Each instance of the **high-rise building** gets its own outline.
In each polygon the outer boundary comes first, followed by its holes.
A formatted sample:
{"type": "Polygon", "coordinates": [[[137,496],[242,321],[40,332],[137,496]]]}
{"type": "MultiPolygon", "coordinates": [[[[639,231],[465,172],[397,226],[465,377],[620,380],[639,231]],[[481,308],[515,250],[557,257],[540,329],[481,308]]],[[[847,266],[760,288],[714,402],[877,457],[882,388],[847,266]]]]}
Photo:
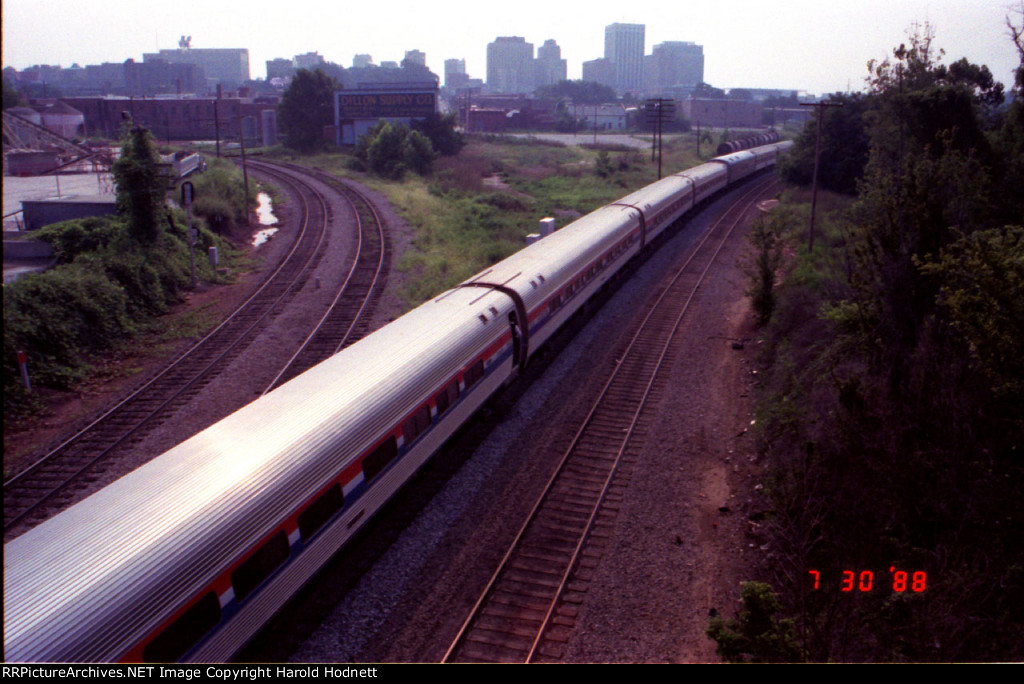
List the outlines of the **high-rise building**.
{"type": "Polygon", "coordinates": [[[417,49],[406,51],[403,62],[407,62],[426,67],[426,57],[425,53],[417,49]]]}
{"type": "Polygon", "coordinates": [[[614,23],[605,28],[605,49],[604,58],[613,65],[616,89],[623,93],[641,91],[643,87],[643,70],[645,46],[645,26],[641,24],[626,24],[614,23]]]}
{"type": "Polygon", "coordinates": [[[561,58],[561,50],[556,41],[548,38],[537,50],[537,56],[534,67],[535,87],[556,84],[567,79],[567,61],[561,58]]]}
{"type": "Polygon", "coordinates": [[[658,44],[652,50],[652,54],[645,58],[644,82],[649,93],[654,94],[665,92],[669,89],[691,89],[704,80],[704,63],[703,46],[690,42],[669,41],[658,44]]]}
{"type": "Polygon", "coordinates": [[[365,68],[373,65],[373,60],[371,55],[367,54],[357,54],[353,56],[352,68],[365,68]]]}
{"type": "Polygon", "coordinates": [[[300,55],[295,55],[294,60],[294,64],[297,69],[301,69],[314,70],[325,65],[326,62],[323,56],[319,55],[318,50],[300,55]]]}
{"type": "Polygon", "coordinates": [[[468,75],[465,68],[465,59],[445,59],[444,66],[444,84],[446,88],[457,88],[465,86],[469,79],[468,75]]]}
{"type": "Polygon", "coordinates": [[[295,69],[293,60],[284,58],[277,58],[270,60],[266,60],[267,80],[275,78],[287,79],[294,75],[295,69]]]}
{"type": "Polygon", "coordinates": [[[602,58],[583,62],[582,67],[582,79],[585,81],[595,82],[609,87],[615,90],[615,77],[614,66],[609,60],[602,58]]]}
{"type": "Polygon", "coordinates": [[[490,92],[511,94],[531,92],[534,88],[534,49],[532,43],[527,43],[523,37],[499,37],[487,46],[487,85],[490,92]]]}

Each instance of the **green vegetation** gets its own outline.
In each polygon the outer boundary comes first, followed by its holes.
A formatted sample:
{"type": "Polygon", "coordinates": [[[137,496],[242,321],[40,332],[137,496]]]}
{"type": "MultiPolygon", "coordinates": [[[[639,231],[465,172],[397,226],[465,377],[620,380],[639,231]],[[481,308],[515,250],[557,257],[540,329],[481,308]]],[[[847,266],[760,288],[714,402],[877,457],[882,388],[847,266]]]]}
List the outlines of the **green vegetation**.
{"type": "MultiPolygon", "coordinates": [[[[242,172],[238,166],[225,159],[214,158],[209,161],[207,170],[190,179],[194,186],[195,198],[193,205],[193,215],[204,221],[208,228],[219,234],[229,234],[238,226],[247,225],[244,182],[242,172]]],[[[249,199],[250,209],[255,205],[255,192],[249,199]]]]}
{"type": "Polygon", "coordinates": [[[782,233],[783,227],[779,218],[775,217],[767,221],[762,214],[755,222],[750,234],[749,239],[754,249],[754,261],[749,275],[751,284],[747,294],[751,297],[752,303],[759,325],[763,326],[769,322],[775,307],[775,297],[774,290],[776,273],[782,263],[783,249],[782,233]]]}
{"type": "Polygon", "coordinates": [[[706,635],[717,642],[717,652],[726,661],[732,663],[757,663],[790,662],[800,659],[800,652],[795,633],[793,619],[776,619],[780,606],[777,598],[769,585],[747,581],[741,587],[743,607],[738,618],[727,620],[717,617],[712,618],[706,635]]]}
{"type": "MultiPolygon", "coordinates": [[[[771,467],[770,580],[779,597],[779,613],[794,620],[802,657],[816,661],[1021,660],[1024,641],[1024,411],[1024,236],[1019,190],[1024,120],[1021,80],[1012,107],[996,108],[1000,90],[986,78],[987,70],[961,61],[944,68],[926,30],[895,50],[893,59],[872,65],[872,89],[834,117],[827,152],[837,190],[857,189],[855,198],[824,193],[819,199],[820,242],[812,255],[805,252],[806,235],[789,234],[797,252],[779,289],[764,344],[763,390],[758,409],[759,443],[771,467]],[[873,590],[840,591],[844,571],[873,573],[873,590]],[[894,590],[898,571],[927,573],[925,591],[894,590]],[[845,166],[862,140],[867,142],[860,171],[845,166]],[[820,586],[814,590],[810,570],[820,572],[820,586]]],[[[790,191],[779,209],[779,225],[806,226],[808,193],[790,191]]],[[[804,135],[795,156],[801,158],[814,137],[804,135]]]]}
{"type": "MultiPolygon", "coordinates": [[[[525,236],[537,230],[539,219],[552,215],[560,226],[657,179],[657,164],[651,162],[649,149],[633,149],[623,146],[600,146],[594,149],[529,138],[487,135],[459,138],[458,154],[435,157],[428,175],[404,174],[398,180],[386,180],[397,167],[408,168],[400,153],[401,145],[387,141],[394,155],[381,155],[382,161],[389,160],[395,165],[382,164],[382,178],[358,173],[370,165],[370,150],[378,138],[368,135],[355,150],[355,158],[346,152],[299,155],[279,149],[276,156],[344,176],[352,176],[386,194],[394,207],[404,216],[414,230],[413,248],[406,253],[398,267],[406,274],[405,300],[410,308],[515,252],[525,244],[525,236]]],[[[665,136],[665,173],[702,163],[695,153],[696,145],[693,135],[665,136]]],[[[386,128],[380,124],[375,130],[377,135],[386,128]]],[[[450,118],[444,128],[451,133],[450,118]]]]}
{"type": "Polygon", "coordinates": [[[305,69],[299,69],[295,75],[287,90],[283,94],[279,108],[280,119],[285,138],[285,144],[289,147],[302,152],[309,152],[323,147],[323,128],[333,123],[333,94],[337,86],[336,82],[321,70],[310,71],[305,69]]]}
{"type": "Polygon", "coordinates": [[[613,88],[596,82],[580,80],[565,80],[558,83],[545,86],[538,89],[537,96],[541,98],[562,98],[571,100],[576,104],[599,104],[617,101],[617,96],[613,88]]]}
{"type": "Polygon", "coordinates": [[[399,180],[407,169],[424,176],[430,172],[435,156],[433,146],[427,137],[403,124],[392,124],[382,120],[374,128],[361,137],[356,148],[356,157],[367,168],[383,178],[399,180]]]}
{"type": "MultiPolygon", "coordinates": [[[[120,216],[78,219],[48,226],[34,233],[33,237],[51,244],[59,265],[44,273],[26,276],[4,286],[4,397],[5,421],[33,409],[33,402],[21,384],[15,354],[20,350],[26,351],[33,388],[67,388],[83,378],[98,355],[121,348],[142,333],[160,328],[160,317],[181,299],[190,282],[189,250],[184,212],[167,208],[162,201],[167,179],[153,173],[156,158],[147,153],[148,134],[139,128],[129,132],[125,144],[124,164],[114,170],[118,179],[120,216]]],[[[227,215],[244,217],[240,184],[230,180],[230,169],[215,165],[208,177],[197,177],[194,184],[210,195],[222,192],[227,215]]],[[[232,259],[233,249],[205,226],[202,218],[198,223],[200,255],[215,244],[224,259],[232,259]]],[[[196,259],[198,278],[209,283],[221,279],[206,259],[196,259]]]]}
{"type": "Polygon", "coordinates": [[[151,133],[143,127],[135,127],[126,132],[121,154],[111,167],[117,187],[117,202],[119,212],[126,217],[129,230],[138,242],[149,243],[156,241],[160,231],[161,215],[167,192],[167,178],[159,166],[159,157],[151,133]]]}

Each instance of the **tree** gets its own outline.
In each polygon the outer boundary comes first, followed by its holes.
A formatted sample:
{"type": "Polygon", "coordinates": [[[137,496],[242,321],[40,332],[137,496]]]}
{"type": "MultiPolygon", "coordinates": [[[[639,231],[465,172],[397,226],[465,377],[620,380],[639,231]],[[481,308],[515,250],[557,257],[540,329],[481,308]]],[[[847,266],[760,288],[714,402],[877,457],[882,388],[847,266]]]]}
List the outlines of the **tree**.
{"type": "Polygon", "coordinates": [[[420,132],[411,130],[408,126],[401,124],[394,125],[382,120],[358,141],[355,155],[367,164],[372,171],[386,178],[399,179],[407,168],[423,175],[429,173],[436,155],[429,139],[420,132]]]}
{"type": "Polygon", "coordinates": [[[336,83],[321,70],[312,71],[300,69],[283,95],[279,109],[282,126],[286,131],[285,144],[289,147],[304,152],[312,151],[320,145],[323,139],[323,128],[333,122],[333,99],[336,83]]]}
{"type": "Polygon", "coordinates": [[[435,112],[424,118],[413,122],[412,129],[421,133],[429,139],[434,151],[443,156],[456,156],[465,144],[463,136],[456,130],[457,118],[455,114],[451,113],[442,115],[435,112]]]}
{"type": "Polygon", "coordinates": [[[617,97],[613,88],[596,82],[580,80],[566,80],[558,83],[541,87],[537,91],[538,97],[556,99],[570,99],[575,104],[597,104],[616,101],[617,97]]]}
{"type": "Polygon", "coordinates": [[[725,91],[722,89],[714,87],[704,82],[702,82],[697,85],[692,93],[692,97],[696,99],[725,99],[725,91]]]}
{"type": "MultiPolygon", "coordinates": [[[[868,156],[869,142],[864,115],[868,108],[868,99],[860,94],[849,95],[837,93],[828,99],[844,106],[825,109],[822,118],[822,149],[819,166],[819,182],[824,189],[852,195],[857,192],[857,184],[863,175],[868,156]]],[[[811,118],[795,142],[794,147],[780,162],[780,172],[786,181],[807,186],[812,182],[816,136],[816,120],[811,118]]]]}
{"type": "Polygon", "coordinates": [[[24,99],[21,94],[14,85],[5,77],[2,83],[2,106],[5,110],[9,108],[20,106],[24,104],[24,99]]]}
{"type": "Polygon", "coordinates": [[[402,144],[402,157],[406,166],[422,176],[430,173],[435,154],[431,141],[419,131],[412,130],[407,133],[402,144]]]}
{"type": "Polygon", "coordinates": [[[114,163],[112,169],[117,188],[117,203],[119,211],[126,216],[131,234],[141,243],[153,243],[159,235],[167,189],[167,179],[160,167],[160,160],[152,136],[148,130],[139,125],[126,132],[120,157],[114,163]]]}

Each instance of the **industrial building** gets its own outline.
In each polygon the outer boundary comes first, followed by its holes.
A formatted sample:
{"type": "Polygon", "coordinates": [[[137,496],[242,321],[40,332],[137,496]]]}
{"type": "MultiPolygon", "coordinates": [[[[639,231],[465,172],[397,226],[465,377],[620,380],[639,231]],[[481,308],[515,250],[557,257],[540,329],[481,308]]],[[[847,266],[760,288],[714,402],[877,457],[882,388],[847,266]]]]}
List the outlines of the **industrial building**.
{"type": "Polygon", "coordinates": [[[410,124],[415,120],[425,118],[438,111],[438,84],[434,81],[421,82],[369,83],[361,84],[359,88],[336,91],[334,98],[335,117],[334,122],[336,144],[353,145],[382,119],[392,123],[410,124]]]}
{"type": "Polygon", "coordinates": [[[173,49],[164,49],[156,53],[143,53],[143,63],[157,60],[177,64],[194,64],[202,67],[205,73],[209,92],[215,90],[218,85],[225,89],[236,89],[250,80],[249,56],[247,48],[199,48],[184,47],[173,49]]]}

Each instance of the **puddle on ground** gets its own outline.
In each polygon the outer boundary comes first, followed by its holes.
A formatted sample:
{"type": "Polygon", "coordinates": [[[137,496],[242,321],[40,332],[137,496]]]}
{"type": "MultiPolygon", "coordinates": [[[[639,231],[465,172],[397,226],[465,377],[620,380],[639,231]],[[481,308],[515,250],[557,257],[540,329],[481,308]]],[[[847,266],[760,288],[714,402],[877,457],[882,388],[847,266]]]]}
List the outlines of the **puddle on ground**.
{"type": "MultiPolygon", "coordinates": [[[[260,225],[269,226],[273,226],[277,224],[277,219],[273,213],[271,198],[267,193],[261,192],[257,196],[257,206],[256,213],[260,225]]],[[[253,246],[257,247],[270,239],[270,237],[279,230],[275,226],[257,231],[253,234],[252,241],[253,246]]]]}

